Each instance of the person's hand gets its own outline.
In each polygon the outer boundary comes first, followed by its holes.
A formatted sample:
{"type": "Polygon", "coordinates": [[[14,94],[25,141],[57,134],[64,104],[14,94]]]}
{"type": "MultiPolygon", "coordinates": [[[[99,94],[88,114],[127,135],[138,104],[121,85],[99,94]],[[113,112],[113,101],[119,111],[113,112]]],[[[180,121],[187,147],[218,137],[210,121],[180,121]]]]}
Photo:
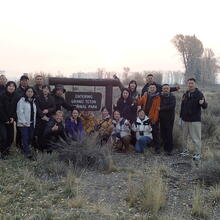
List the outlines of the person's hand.
{"type": "Polygon", "coordinates": [[[45,114],[49,113],[48,112],[48,109],[44,109],[43,112],[45,114]]]}
{"type": "Polygon", "coordinates": [[[43,116],[41,119],[45,121],[49,121],[49,118],[47,116],[43,116]]]}
{"type": "Polygon", "coordinates": [[[8,122],[5,122],[5,124],[10,124],[10,121],[6,121],[8,122]]]}
{"type": "Polygon", "coordinates": [[[10,122],[8,123],[13,124],[14,123],[14,119],[12,118],[10,118],[10,122]]]}
{"type": "Polygon", "coordinates": [[[59,127],[58,127],[56,123],[52,128],[52,131],[57,131],[59,127]]]}
{"type": "Polygon", "coordinates": [[[160,111],[160,107],[158,107],[158,111],[160,111]]]}
{"type": "Polygon", "coordinates": [[[177,90],[180,90],[180,86],[178,84],[176,87],[177,90]]]}
{"type": "Polygon", "coordinates": [[[201,100],[199,100],[199,104],[202,105],[203,105],[205,101],[204,98],[201,100]]]}

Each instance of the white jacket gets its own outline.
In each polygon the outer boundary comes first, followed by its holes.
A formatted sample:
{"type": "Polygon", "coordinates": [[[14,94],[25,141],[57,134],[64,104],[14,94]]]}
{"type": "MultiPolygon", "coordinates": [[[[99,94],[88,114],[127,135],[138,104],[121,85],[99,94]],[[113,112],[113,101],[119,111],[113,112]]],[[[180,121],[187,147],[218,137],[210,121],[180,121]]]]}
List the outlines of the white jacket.
{"type": "MultiPolygon", "coordinates": [[[[31,119],[31,104],[29,102],[25,101],[25,99],[26,98],[22,97],[17,104],[17,126],[20,127],[30,127],[31,119]]],[[[36,113],[37,111],[35,102],[33,103],[34,113],[34,126],[35,128],[36,120],[36,113]]]]}
{"type": "Polygon", "coordinates": [[[114,126],[114,130],[113,128],[112,134],[115,134],[120,133],[120,136],[123,137],[131,135],[131,133],[130,124],[128,120],[121,118],[120,119],[118,122],[115,120],[112,121],[112,122],[114,126]]]}
{"type": "Polygon", "coordinates": [[[136,137],[137,141],[141,136],[147,136],[152,139],[152,132],[151,134],[152,129],[150,125],[149,127],[149,119],[146,115],[144,119],[144,120],[139,119],[141,118],[137,118],[135,123],[132,124],[132,129],[135,133],[136,131],[136,137]],[[140,132],[144,133],[142,134],[144,135],[140,135],[140,132]]]}

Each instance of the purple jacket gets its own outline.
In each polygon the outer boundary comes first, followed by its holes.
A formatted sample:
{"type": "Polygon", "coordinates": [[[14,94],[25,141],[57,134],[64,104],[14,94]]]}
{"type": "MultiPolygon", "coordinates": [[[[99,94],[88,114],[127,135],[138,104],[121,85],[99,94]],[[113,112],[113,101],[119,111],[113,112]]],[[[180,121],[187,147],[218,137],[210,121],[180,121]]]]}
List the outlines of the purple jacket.
{"type": "Polygon", "coordinates": [[[65,122],[65,130],[68,136],[69,136],[73,139],[77,141],[78,140],[82,140],[84,135],[84,131],[82,122],[80,118],[77,118],[77,123],[74,121],[70,119],[72,118],[68,118],[65,122]]]}

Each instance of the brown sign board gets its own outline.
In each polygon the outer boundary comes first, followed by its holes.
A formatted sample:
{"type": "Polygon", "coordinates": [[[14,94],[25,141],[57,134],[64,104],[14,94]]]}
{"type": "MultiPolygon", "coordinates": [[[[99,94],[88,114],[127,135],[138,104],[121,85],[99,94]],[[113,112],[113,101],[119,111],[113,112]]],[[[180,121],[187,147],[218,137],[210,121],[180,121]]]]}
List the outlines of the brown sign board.
{"type": "Polygon", "coordinates": [[[101,107],[102,94],[101,93],[93,92],[66,92],[65,97],[67,102],[71,104],[72,106],[76,106],[77,109],[81,111],[82,110],[95,111],[99,111],[101,107]]]}

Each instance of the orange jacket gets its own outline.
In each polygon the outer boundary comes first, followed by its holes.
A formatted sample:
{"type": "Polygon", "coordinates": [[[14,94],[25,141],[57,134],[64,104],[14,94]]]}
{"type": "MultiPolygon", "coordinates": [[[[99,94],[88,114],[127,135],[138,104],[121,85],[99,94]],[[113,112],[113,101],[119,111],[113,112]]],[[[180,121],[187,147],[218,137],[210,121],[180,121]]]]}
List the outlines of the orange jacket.
{"type": "MultiPolygon", "coordinates": [[[[147,115],[152,122],[154,123],[158,122],[159,118],[160,99],[160,95],[159,94],[154,97],[153,98],[152,104],[148,115],[147,115]]],[[[136,100],[136,104],[139,105],[141,105],[143,109],[145,109],[148,97],[148,94],[146,93],[141,97],[140,97],[136,100]]]]}

